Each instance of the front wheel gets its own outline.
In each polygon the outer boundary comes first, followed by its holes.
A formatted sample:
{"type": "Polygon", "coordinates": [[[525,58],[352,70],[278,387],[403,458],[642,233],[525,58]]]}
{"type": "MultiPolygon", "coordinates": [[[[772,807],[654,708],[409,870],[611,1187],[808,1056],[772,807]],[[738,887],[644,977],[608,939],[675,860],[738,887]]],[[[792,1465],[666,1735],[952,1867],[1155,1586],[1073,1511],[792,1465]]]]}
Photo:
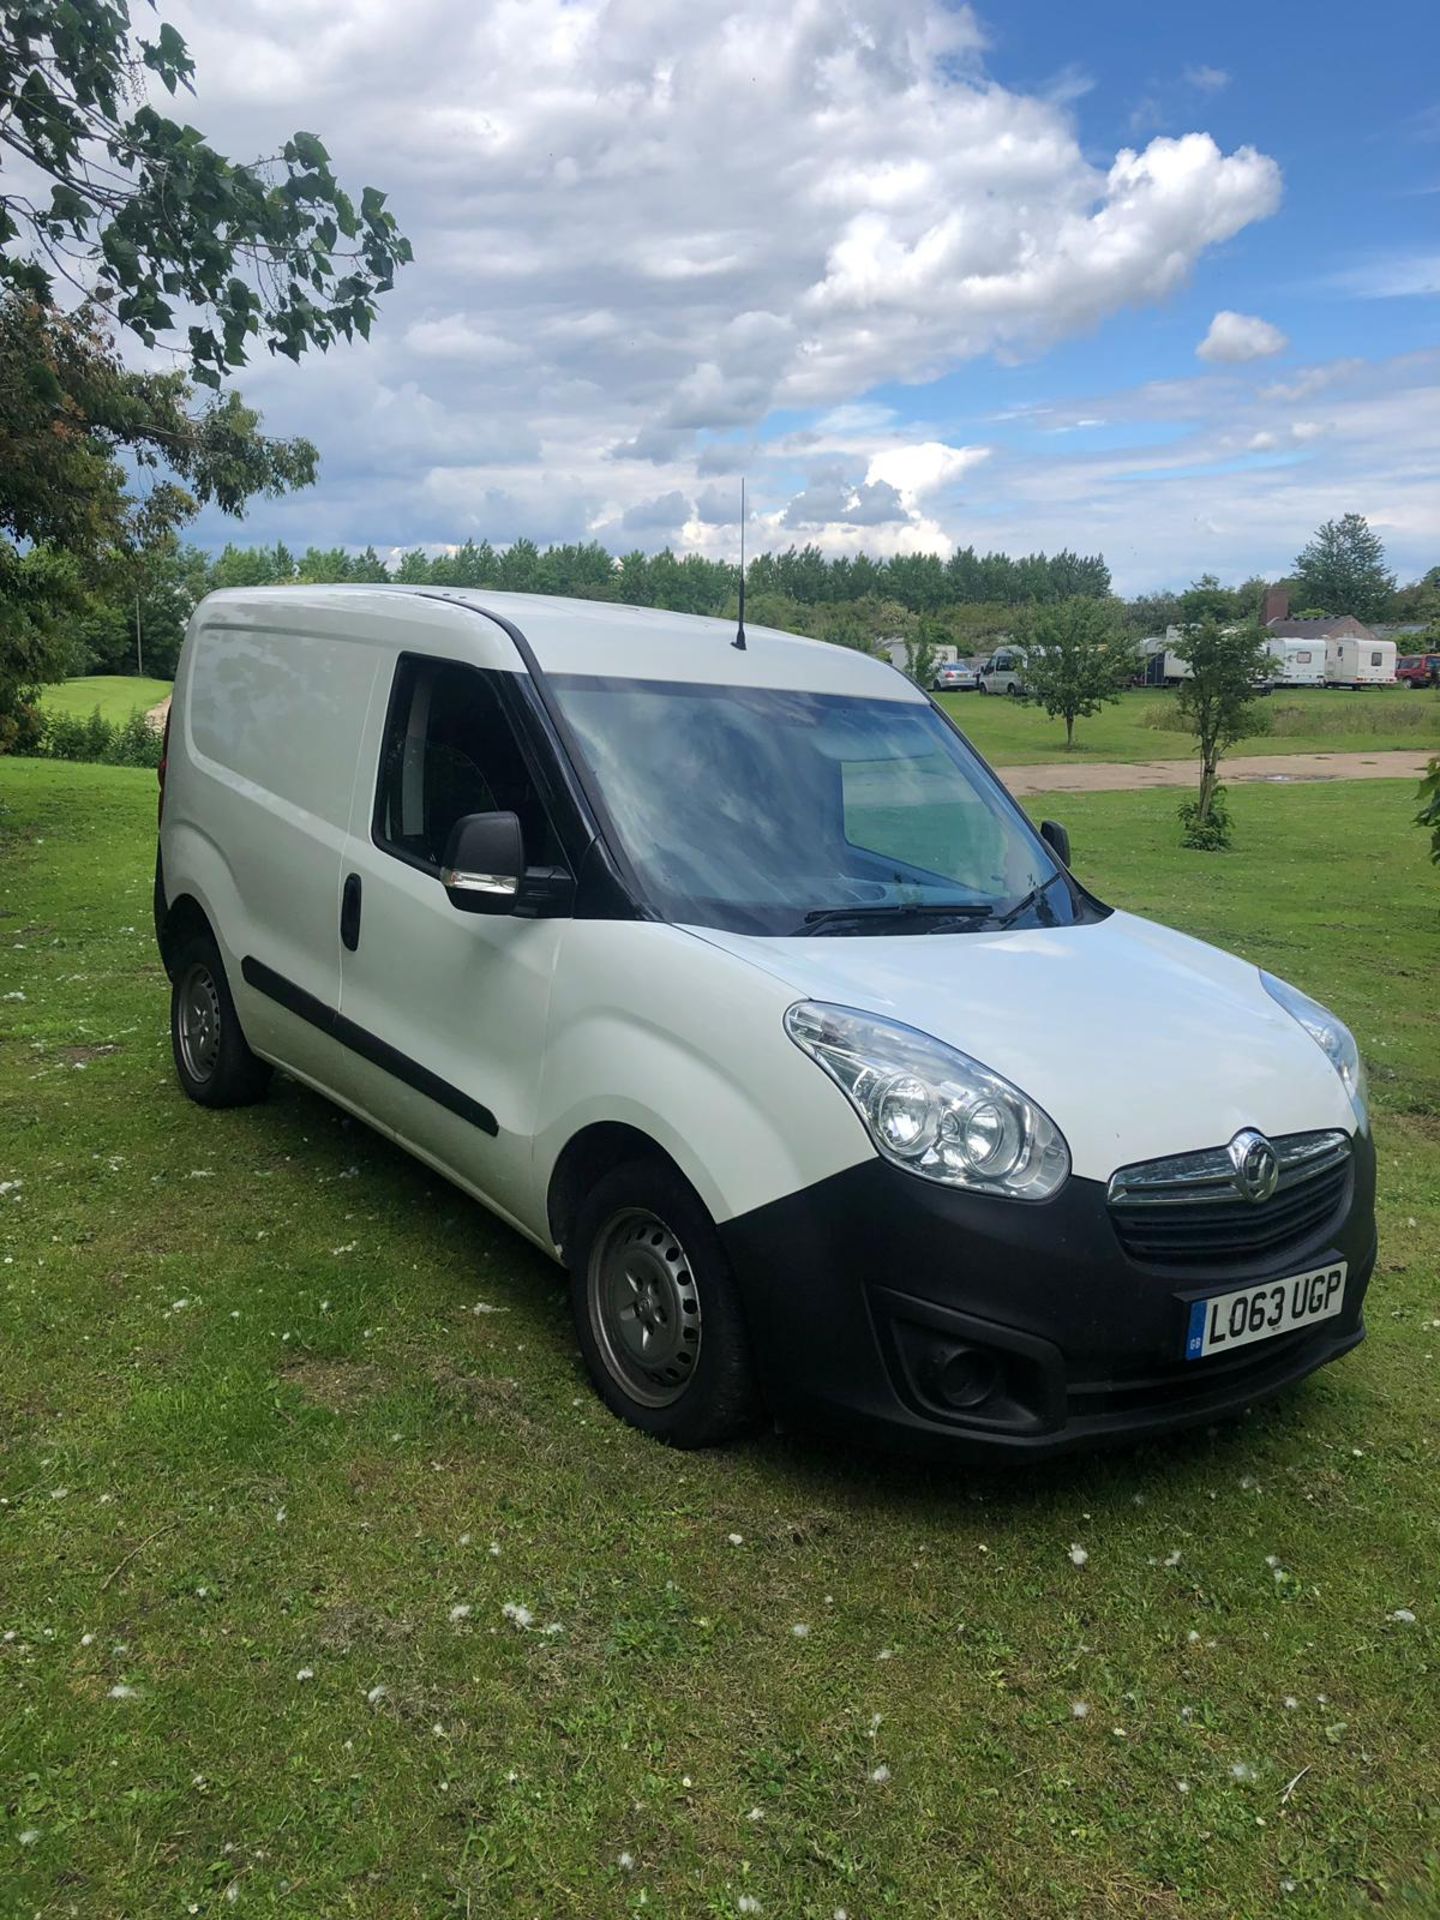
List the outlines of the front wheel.
{"type": "Polygon", "coordinates": [[[188,1097],[202,1106],[221,1108],[252,1104],[265,1096],[273,1069],[251,1052],[243,1036],[217,944],[207,931],[188,938],[175,960],[172,977],[171,1016],[172,1049],[178,1081],[188,1097]]]}
{"type": "Polygon", "coordinates": [[[635,1427],[677,1448],[717,1445],[756,1426],[761,1413],[760,1397],[735,1285],[715,1227],[695,1193],[673,1168],[660,1160],[636,1160],[605,1174],[586,1198],[577,1217],[571,1253],[571,1302],[579,1344],[596,1387],[609,1408],[635,1427]]]}

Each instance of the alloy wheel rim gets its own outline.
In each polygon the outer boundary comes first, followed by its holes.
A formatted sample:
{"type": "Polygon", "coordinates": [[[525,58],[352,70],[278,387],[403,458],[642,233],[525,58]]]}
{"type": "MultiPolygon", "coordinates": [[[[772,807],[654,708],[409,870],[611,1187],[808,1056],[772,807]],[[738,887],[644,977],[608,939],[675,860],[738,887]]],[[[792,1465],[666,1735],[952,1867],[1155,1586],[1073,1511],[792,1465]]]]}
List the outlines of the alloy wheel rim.
{"type": "Polygon", "coordinates": [[[182,1059],[188,1073],[197,1082],[207,1081],[214,1073],[221,1047],[221,1007],[217,985],[209,967],[197,962],[185,974],[178,994],[178,1035],[182,1059]]]}
{"type": "Polygon", "coordinates": [[[591,1325],[607,1372],[631,1399],[648,1408],[663,1408],[680,1399],[694,1374],[701,1343],[701,1310],[698,1290],[682,1243],[659,1217],[645,1209],[626,1209],[613,1217],[596,1238],[587,1273],[587,1296],[591,1325]]]}

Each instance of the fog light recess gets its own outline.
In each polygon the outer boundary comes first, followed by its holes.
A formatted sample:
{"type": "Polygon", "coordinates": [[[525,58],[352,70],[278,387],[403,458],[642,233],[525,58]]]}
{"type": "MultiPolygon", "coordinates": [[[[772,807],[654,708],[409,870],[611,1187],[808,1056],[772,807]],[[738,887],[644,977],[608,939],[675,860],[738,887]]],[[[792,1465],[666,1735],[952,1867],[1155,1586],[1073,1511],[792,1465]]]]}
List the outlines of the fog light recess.
{"type": "Polygon", "coordinates": [[[982,1407],[994,1394],[1001,1381],[1001,1368],[997,1356],[991,1351],[965,1344],[937,1344],[930,1355],[926,1371],[928,1388],[937,1400],[959,1411],[973,1411],[982,1407]]]}

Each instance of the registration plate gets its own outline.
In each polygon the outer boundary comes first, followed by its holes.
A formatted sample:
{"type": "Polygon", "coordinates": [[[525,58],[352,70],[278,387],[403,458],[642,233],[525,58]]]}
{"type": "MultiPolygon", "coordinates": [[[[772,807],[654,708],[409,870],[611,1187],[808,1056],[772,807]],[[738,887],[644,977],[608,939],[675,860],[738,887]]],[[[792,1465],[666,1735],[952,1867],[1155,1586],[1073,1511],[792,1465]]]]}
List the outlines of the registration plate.
{"type": "Polygon", "coordinates": [[[1196,1360],[1276,1336],[1336,1315],[1343,1309],[1347,1263],[1342,1261],[1291,1277],[1193,1301],[1190,1306],[1185,1351],[1186,1360],[1196,1360]]]}

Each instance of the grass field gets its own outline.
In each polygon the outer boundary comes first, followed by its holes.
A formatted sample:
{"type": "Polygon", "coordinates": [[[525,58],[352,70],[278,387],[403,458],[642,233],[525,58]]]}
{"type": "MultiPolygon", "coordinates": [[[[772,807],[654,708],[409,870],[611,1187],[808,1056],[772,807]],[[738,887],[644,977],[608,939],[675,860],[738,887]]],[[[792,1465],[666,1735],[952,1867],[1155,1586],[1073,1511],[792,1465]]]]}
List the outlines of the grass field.
{"type": "Polygon", "coordinates": [[[41,705],[51,710],[78,718],[87,718],[98,708],[103,718],[113,723],[122,723],[136,711],[147,711],[169,696],[172,682],[148,677],[96,675],[76,678],[45,687],[41,705]]]}
{"type": "Polygon", "coordinates": [[[668,1455],[607,1417],[582,1379],[553,1270],[454,1191],[287,1081],[261,1109],[209,1116],[180,1099],[167,1062],[165,986],[148,929],[155,781],[127,771],[0,760],[0,1910],[5,1916],[454,1916],[964,1917],[968,1920],[1242,1920],[1287,1913],[1435,1912],[1440,1901],[1440,1451],[1440,1015],[1434,988],[1439,893],[1405,784],[1235,790],[1239,850],[1222,857],[1177,852],[1173,794],[1067,797],[1078,872],[1110,898],[1223,941],[1328,999],[1355,1025],[1373,1072],[1382,1180],[1382,1257],[1360,1352],[1235,1428],[1016,1477],[880,1461],[787,1436],[704,1457],[668,1455]]]}
{"type": "MultiPolygon", "coordinates": [[[[1278,693],[1262,704],[1276,730],[1242,742],[1234,752],[1264,754],[1363,751],[1394,747],[1440,752],[1440,695],[1398,687],[1370,692],[1320,689],[1278,693]]],[[[1067,757],[1063,724],[1026,701],[967,693],[936,696],[992,763],[1001,766],[1064,761],[1067,757]]],[[[1152,724],[1155,719],[1173,716],[1175,694],[1154,690],[1128,693],[1119,702],[1076,724],[1075,758],[1125,762],[1192,757],[1194,747],[1188,734],[1152,724]]]]}

